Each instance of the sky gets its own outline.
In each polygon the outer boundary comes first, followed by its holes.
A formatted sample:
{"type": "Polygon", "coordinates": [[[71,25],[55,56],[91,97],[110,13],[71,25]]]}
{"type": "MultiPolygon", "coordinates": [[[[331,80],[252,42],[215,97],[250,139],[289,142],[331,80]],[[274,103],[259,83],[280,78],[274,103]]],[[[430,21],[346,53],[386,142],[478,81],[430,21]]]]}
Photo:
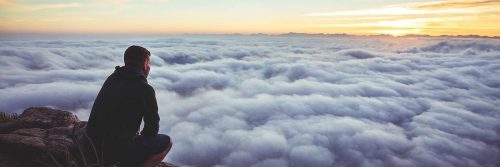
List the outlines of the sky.
{"type": "Polygon", "coordinates": [[[0,32],[5,33],[120,33],[147,34],[209,33],[217,34],[236,33],[250,34],[257,33],[278,34],[291,32],[308,33],[342,33],[363,35],[370,34],[389,34],[394,36],[409,34],[445,35],[467,35],[472,34],[490,36],[500,36],[500,0],[469,0],[465,1],[457,0],[434,1],[428,0],[278,0],[138,0],[87,0],[83,1],[71,0],[0,0],[0,32]]]}

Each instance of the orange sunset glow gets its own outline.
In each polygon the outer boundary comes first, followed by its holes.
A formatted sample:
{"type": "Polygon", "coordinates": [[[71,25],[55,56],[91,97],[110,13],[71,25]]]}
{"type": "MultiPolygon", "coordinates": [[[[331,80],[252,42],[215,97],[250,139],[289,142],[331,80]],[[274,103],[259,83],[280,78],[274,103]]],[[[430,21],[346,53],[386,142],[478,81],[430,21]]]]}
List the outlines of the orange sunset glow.
{"type": "Polygon", "coordinates": [[[335,1],[317,0],[305,1],[297,0],[285,1],[241,0],[237,1],[229,0],[208,1],[196,0],[148,0],[140,1],[124,0],[102,1],[98,0],[84,1],[32,1],[0,0],[0,32],[7,33],[22,33],[26,32],[45,33],[141,33],[145,34],[164,33],[241,33],[245,34],[256,33],[264,33],[275,34],[291,32],[310,33],[342,33],[363,35],[370,34],[388,34],[396,36],[411,34],[440,35],[474,35],[495,36],[500,35],[500,0],[451,0],[439,1],[419,0],[411,1],[407,0],[387,1],[382,0],[372,1],[363,0],[353,1],[335,1]]]}

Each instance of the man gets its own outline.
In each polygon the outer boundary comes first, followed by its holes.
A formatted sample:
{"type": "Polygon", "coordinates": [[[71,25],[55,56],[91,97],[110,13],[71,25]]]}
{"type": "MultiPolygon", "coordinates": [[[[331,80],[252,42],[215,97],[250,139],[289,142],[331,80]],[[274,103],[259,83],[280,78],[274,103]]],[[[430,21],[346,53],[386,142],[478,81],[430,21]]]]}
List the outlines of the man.
{"type": "Polygon", "coordinates": [[[159,118],[154,89],[147,83],[147,79],[150,69],[150,52],[146,49],[140,46],[129,46],[124,53],[124,60],[125,66],[121,67],[117,66],[113,74],[109,76],[103,85],[93,105],[86,129],[87,134],[90,139],[89,145],[93,147],[91,153],[95,153],[94,160],[101,165],[106,166],[114,165],[121,166],[155,166],[162,161],[172,146],[172,141],[168,135],[158,134],[159,126],[159,118]],[[140,123],[143,118],[144,126],[139,136],[140,123]]]}

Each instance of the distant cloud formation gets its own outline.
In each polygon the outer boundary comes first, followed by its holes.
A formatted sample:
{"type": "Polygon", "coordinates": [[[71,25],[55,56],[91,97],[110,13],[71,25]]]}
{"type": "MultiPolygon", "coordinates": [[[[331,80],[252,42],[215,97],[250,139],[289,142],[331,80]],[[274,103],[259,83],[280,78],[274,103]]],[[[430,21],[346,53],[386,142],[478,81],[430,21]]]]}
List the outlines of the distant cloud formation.
{"type": "Polygon", "coordinates": [[[0,112],[19,112],[30,106],[50,106],[73,111],[83,120],[87,119],[91,105],[106,77],[113,72],[115,65],[122,65],[123,52],[130,44],[141,45],[151,50],[153,66],[148,81],[155,88],[161,120],[160,132],[171,136],[175,143],[166,160],[184,166],[250,166],[254,167],[353,166],[500,166],[500,78],[496,76],[500,71],[500,43],[497,39],[447,38],[321,37],[240,36],[174,36],[161,38],[147,38],[136,40],[120,40],[116,39],[96,40],[69,39],[61,40],[0,40],[0,112]]]}
{"type": "Polygon", "coordinates": [[[446,0],[444,1],[429,2],[425,3],[419,4],[414,5],[415,8],[426,9],[444,9],[452,7],[453,8],[464,8],[485,7],[500,7],[500,1],[498,0],[446,0]]]}
{"type": "Polygon", "coordinates": [[[74,3],[76,2],[70,3],[37,3],[33,4],[11,1],[0,1],[0,5],[4,5],[0,7],[10,7],[5,10],[12,12],[33,12],[45,10],[61,9],[68,8],[74,8],[79,7],[82,5],[79,3],[74,3]]]}
{"type": "Polygon", "coordinates": [[[407,3],[390,5],[382,7],[330,12],[317,12],[304,14],[305,16],[314,17],[328,17],[329,21],[322,23],[318,22],[314,24],[310,24],[309,27],[324,28],[332,27],[339,28],[348,27],[353,29],[360,28],[370,28],[372,33],[378,33],[395,35],[416,34],[426,34],[437,35],[452,29],[456,32],[460,31],[462,35],[467,35],[477,33],[481,33],[493,35],[497,33],[499,19],[500,1],[496,0],[444,0],[442,1],[407,3]],[[356,22],[351,22],[347,20],[356,20],[356,22]]]}

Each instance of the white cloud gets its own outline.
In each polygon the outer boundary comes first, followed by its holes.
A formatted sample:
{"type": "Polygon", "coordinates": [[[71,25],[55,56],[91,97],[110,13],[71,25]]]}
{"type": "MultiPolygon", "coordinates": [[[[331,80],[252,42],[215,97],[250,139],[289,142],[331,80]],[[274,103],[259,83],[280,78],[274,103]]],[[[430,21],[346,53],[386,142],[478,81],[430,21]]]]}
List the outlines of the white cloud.
{"type": "Polygon", "coordinates": [[[412,16],[422,15],[420,16],[432,15],[436,16],[449,15],[453,15],[476,14],[481,13],[492,12],[496,10],[500,7],[500,3],[495,0],[474,0],[470,1],[450,0],[441,0],[443,1],[431,2],[425,2],[413,3],[399,4],[387,6],[380,7],[377,9],[371,9],[353,10],[332,12],[314,13],[307,13],[303,15],[308,16],[390,16],[392,15],[403,16],[407,15],[412,16]]]}
{"type": "Polygon", "coordinates": [[[500,68],[500,43],[494,39],[403,38],[363,37],[328,38],[235,36],[220,38],[212,36],[178,36],[171,38],[146,38],[132,41],[111,39],[95,41],[83,40],[0,40],[0,111],[19,112],[30,106],[51,106],[74,111],[81,119],[86,119],[92,103],[102,83],[116,65],[121,65],[123,52],[127,46],[134,44],[145,46],[153,53],[153,65],[149,82],[156,90],[161,120],[161,132],[171,136],[176,143],[166,160],[182,165],[201,166],[423,166],[498,166],[500,134],[499,108],[500,104],[500,80],[497,76],[500,68]]]}
{"type": "Polygon", "coordinates": [[[6,11],[17,12],[32,12],[44,10],[62,9],[69,8],[75,8],[83,6],[79,3],[25,3],[2,1],[0,1],[0,5],[4,5],[6,11]]]}

